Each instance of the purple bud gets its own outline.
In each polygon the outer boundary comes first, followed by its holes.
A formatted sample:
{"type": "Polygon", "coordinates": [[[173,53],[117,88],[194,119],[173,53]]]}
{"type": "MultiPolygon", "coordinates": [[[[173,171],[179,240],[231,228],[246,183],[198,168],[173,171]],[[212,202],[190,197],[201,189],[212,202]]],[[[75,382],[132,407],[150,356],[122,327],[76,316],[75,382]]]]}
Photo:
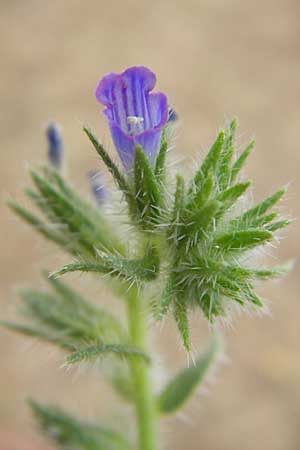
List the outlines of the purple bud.
{"type": "Polygon", "coordinates": [[[162,131],[168,120],[168,111],[167,98],[165,94],[160,92],[151,93],[156,83],[156,77],[154,73],[147,68],[142,66],[129,68],[120,74],[110,73],[101,79],[96,90],[96,99],[105,106],[104,113],[108,120],[113,140],[125,169],[131,170],[134,162],[135,152],[137,145],[141,145],[148,157],[151,165],[154,166],[161,143],[162,131]]]}
{"type": "Polygon", "coordinates": [[[168,123],[172,123],[178,120],[178,114],[173,107],[169,107],[168,112],[168,123]]]}
{"type": "Polygon", "coordinates": [[[95,199],[99,205],[102,205],[106,199],[108,195],[108,191],[103,181],[103,178],[102,173],[96,170],[92,170],[88,172],[88,178],[89,180],[92,193],[95,199]]]}
{"type": "Polygon", "coordinates": [[[53,122],[48,124],[46,131],[48,142],[48,157],[49,161],[54,168],[59,169],[63,166],[63,155],[64,151],[63,146],[63,142],[60,128],[57,124],[53,122]]]}

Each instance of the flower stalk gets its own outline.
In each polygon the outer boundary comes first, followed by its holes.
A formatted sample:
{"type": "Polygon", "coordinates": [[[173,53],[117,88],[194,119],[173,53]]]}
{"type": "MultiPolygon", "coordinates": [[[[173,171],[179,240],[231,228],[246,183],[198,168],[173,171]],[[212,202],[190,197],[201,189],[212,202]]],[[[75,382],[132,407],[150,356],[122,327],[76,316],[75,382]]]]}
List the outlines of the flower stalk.
{"type": "MultiPolygon", "coordinates": [[[[152,379],[152,366],[146,362],[139,359],[131,360],[131,368],[134,386],[135,404],[138,435],[138,446],[139,450],[157,450],[158,446],[158,411],[153,390],[152,379]]],[[[131,288],[127,300],[127,309],[130,335],[132,344],[140,348],[148,354],[149,348],[149,334],[147,320],[147,308],[144,300],[139,295],[137,288],[131,288]]]]}

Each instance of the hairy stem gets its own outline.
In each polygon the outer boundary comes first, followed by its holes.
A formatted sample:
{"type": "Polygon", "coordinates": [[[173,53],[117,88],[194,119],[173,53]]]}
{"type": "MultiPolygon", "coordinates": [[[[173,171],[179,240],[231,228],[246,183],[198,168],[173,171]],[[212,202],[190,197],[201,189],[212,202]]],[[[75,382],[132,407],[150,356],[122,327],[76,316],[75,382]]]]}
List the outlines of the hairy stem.
{"type": "MultiPolygon", "coordinates": [[[[131,361],[132,374],[134,382],[136,400],[136,413],[138,430],[139,446],[139,450],[157,450],[157,410],[155,402],[155,397],[152,389],[151,376],[151,366],[138,357],[131,361]]],[[[129,326],[132,343],[136,346],[147,352],[148,348],[147,316],[143,299],[139,297],[137,290],[135,288],[131,288],[128,299],[128,314],[129,326]]]]}

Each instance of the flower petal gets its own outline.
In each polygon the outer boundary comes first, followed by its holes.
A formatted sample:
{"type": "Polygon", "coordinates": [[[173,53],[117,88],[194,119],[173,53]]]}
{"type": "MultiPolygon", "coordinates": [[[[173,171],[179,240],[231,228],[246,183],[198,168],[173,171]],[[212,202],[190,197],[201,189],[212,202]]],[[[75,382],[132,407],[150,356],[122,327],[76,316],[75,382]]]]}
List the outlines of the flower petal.
{"type": "Polygon", "coordinates": [[[162,127],[167,122],[168,118],[168,106],[167,99],[166,95],[160,92],[156,92],[149,95],[148,100],[148,108],[151,122],[153,127],[162,127]]]}
{"type": "Polygon", "coordinates": [[[154,167],[156,159],[160,146],[162,134],[162,128],[153,128],[142,133],[134,137],[136,144],[140,144],[147,155],[151,166],[154,167]]]}
{"type": "Polygon", "coordinates": [[[134,140],[134,137],[127,134],[113,121],[109,121],[110,128],[113,140],[116,148],[118,152],[120,158],[124,166],[127,170],[133,167],[136,144],[134,140]]]}
{"type": "Polygon", "coordinates": [[[99,83],[96,90],[96,99],[103,104],[108,107],[103,111],[110,119],[115,121],[125,132],[128,131],[127,116],[128,115],[125,108],[125,97],[124,99],[125,87],[121,75],[111,73],[104,77],[99,83]]]}
{"type": "Polygon", "coordinates": [[[145,67],[142,66],[138,67],[131,67],[121,74],[122,79],[125,87],[126,103],[126,110],[127,116],[132,116],[141,117],[144,119],[143,124],[143,129],[151,128],[151,121],[148,110],[148,94],[154,87],[156,83],[156,77],[154,73],[145,67]]]}

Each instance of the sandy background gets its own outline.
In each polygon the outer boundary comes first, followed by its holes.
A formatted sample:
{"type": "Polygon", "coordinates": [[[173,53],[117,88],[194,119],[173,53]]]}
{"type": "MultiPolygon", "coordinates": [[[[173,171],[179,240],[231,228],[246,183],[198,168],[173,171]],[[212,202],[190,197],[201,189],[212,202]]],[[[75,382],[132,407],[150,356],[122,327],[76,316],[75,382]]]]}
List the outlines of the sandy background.
{"type": "MultiPolygon", "coordinates": [[[[299,173],[300,163],[299,140],[300,110],[300,4],[298,0],[256,1],[218,0],[86,1],[0,0],[0,50],[1,54],[0,113],[0,180],[3,199],[8,193],[23,201],[22,189],[27,184],[26,165],[43,161],[45,157],[44,125],[50,118],[62,123],[68,155],[69,175],[81,192],[88,192],[85,173],[97,164],[97,160],[81,131],[81,123],[89,123],[109,145],[109,134],[93,94],[98,79],[106,72],[121,70],[131,65],[145,64],[158,74],[159,89],[166,91],[182,118],[175,157],[189,160],[204,152],[225,118],[237,115],[240,122],[240,142],[244,143],[255,134],[257,147],[249,162],[248,173],[255,182],[254,198],[258,200],[283,184],[290,183],[290,190],[282,209],[299,218],[299,173]]],[[[182,415],[163,424],[166,450],[199,450],[299,450],[300,446],[299,270],[299,266],[281,283],[269,284],[260,293],[271,300],[272,316],[259,319],[251,316],[236,317],[232,329],[227,329],[227,363],[219,368],[214,382],[209,384],[209,395],[200,395],[189,404],[182,415]]],[[[31,396],[67,405],[72,410],[86,415],[114,418],[115,399],[105,385],[98,385],[99,374],[77,373],[68,375],[60,368],[61,354],[0,329],[0,450],[43,450],[28,413],[24,398],[31,396]]],[[[66,260],[10,214],[1,203],[1,274],[0,297],[1,317],[13,317],[16,300],[13,287],[29,282],[41,285],[40,265],[53,269],[66,260]]],[[[167,360],[170,371],[185,363],[185,356],[172,325],[158,333],[157,346],[163,352],[169,349],[167,360]]],[[[271,263],[298,256],[300,251],[299,228],[296,222],[270,259],[271,263]]],[[[204,347],[208,333],[206,323],[200,317],[193,324],[196,349],[204,347]]],[[[75,279],[79,289],[90,291],[88,278],[75,279]]],[[[96,295],[106,297],[106,293],[99,287],[96,295]]]]}

